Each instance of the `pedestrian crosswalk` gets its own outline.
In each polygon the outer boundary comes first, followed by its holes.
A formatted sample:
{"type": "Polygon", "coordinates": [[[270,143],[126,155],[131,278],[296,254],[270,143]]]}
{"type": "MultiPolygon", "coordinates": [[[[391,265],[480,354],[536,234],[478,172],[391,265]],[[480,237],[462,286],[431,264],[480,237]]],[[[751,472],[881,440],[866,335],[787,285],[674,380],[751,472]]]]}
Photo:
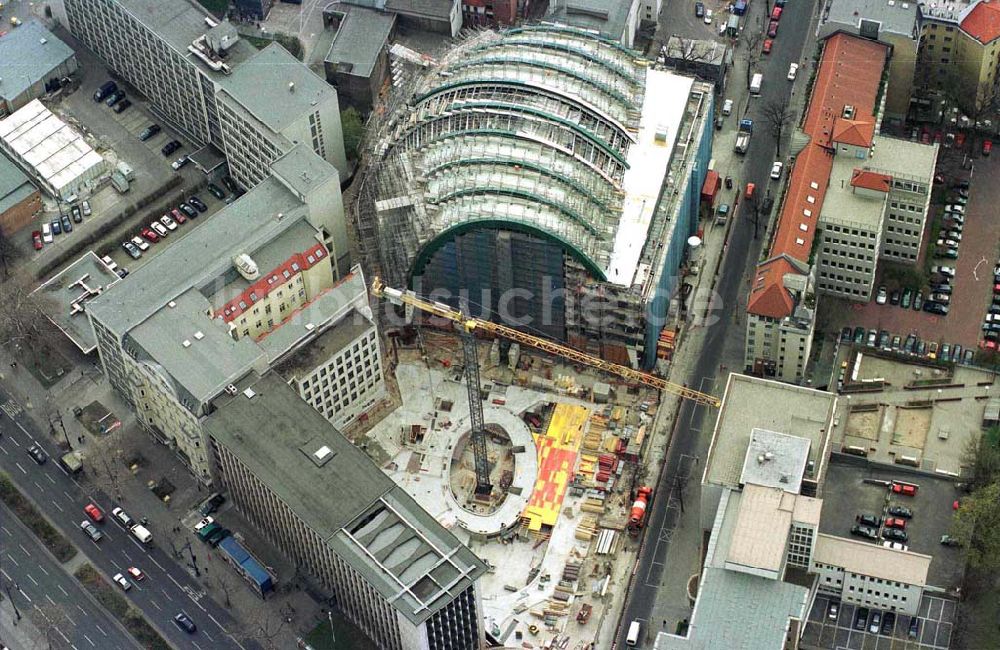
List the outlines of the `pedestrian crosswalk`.
{"type": "Polygon", "coordinates": [[[12,419],[23,412],[22,407],[16,402],[12,400],[6,400],[0,407],[3,411],[5,413],[12,419]]]}

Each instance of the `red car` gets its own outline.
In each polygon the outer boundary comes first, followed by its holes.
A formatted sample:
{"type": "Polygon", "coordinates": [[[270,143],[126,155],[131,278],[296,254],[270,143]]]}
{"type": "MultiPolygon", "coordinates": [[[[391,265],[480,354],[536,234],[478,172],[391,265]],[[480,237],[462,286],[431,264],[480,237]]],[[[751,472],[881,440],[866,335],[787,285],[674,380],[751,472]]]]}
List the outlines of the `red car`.
{"type": "Polygon", "coordinates": [[[773,45],[773,39],[767,39],[763,41],[762,52],[764,54],[768,54],[771,52],[773,45]]]}
{"type": "Polygon", "coordinates": [[[907,484],[893,483],[892,486],[892,492],[900,494],[907,496],[915,496],[917,490],[916,486],[907,484]]]}
{"type": "Polygon", "coordinates": [[[887,517],[883,525],[888,528],[905,529],[906,525],[906,520],[901,518],[895,517],[887,517]]]}
{"type": "Polygon", "coordinates": [[[159,236],[155,232],[148,228],[144,228],[141,232],[142,237],[151,243],[155,243],[159,241],[159,236]]]}
{"type": "Polygon", "coordinates": [[[97,523],[103,522],[104,516],[101,510],[95,505],[91,503],[85,506],[84,511],[88,516],[92,520],[97,523]]]}
{"type": "Polygon", "coordinates": [[[982,154],[985,158],[989,156],[992,148],[992,141],[988,139],[983,141],[982,150],[982,154]]]}
{"type": "Polygon", "coordinates": [[[926,144],[930,144],[931,139],[930,138],[930,133],[925,131],[921,135],[921,143],[926,144]]]}
{"type": "Polygon", "coordinates": [[[35,250],[41,250],[43,246],[42,236],[40,231],[37,230],[32,232],[32,238],[33,246],[35,250]]]}
{"type": "Polygon", "coordinates": [[[775,21],[779,21],[783,10],[783,8],[779,6],[775,6],[772,11],[770,16],[771,20],[775,21]]]}
{"type": "Polygon", "coordinates": [[[996,294],[1000,294],[1000,283],[996,283],[993,288],[993,293],[996,294]]]}
{"type": "Polygon", "coordinates": [[[778,25],[779,25],[778,21],[773,20],[769,23],[767,35],[772,39],[776,37],[778,29],[778,25]]]}
{"type": "Polygon", "coordinates": [[[178,224],[182,224],[186,222],[187,218],[180,210],[175,208],[171,210],[171,215],[178,224]]]}
{"type": "Polygon", "coordinates": [[[956,147],[960,147],[964,145],[966,139],[966,135],[962,132],[958,132],[955,137],[955,143],[956,147]]]}
{"type": "Polygon", "coordinates": [[[998,342],[995,340],[986,339],[980,343],[980,348],[985,350],[996,351],[998,348],[998,342]]]}

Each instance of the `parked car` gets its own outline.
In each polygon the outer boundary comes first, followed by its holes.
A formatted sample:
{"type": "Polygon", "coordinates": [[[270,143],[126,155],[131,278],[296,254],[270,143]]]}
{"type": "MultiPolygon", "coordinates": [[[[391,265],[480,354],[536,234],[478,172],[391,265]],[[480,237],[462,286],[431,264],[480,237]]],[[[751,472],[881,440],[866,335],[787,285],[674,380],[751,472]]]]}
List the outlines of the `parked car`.
{"type": "Polygon", "coordinates": [[[957,547],[961,545],[961,542],[957,539],[947,534],[942,536],[940,540],[940,544],[946,546],[957,547]]]}
{"type": "Polygon", "coordinates": [[[706,8],[704,11],[703,22],[707,25],[711,25],[713,21],[713,13],[711,9],[706,8]]]}
{"type": "Polygon", "coordinates": [[[864,343],[866,332],[863,327],[855,327],[854,333],[853,340],[855,344],[860,345],[864,343]]]}
{"type": "Polygon", "coordinates": [[[199,532],[205,527],[214,523],[214,518],[210,516],[206,516],[196,524],[194,528],[195,532],[199,532]]]}
{"type": "Polygon", "coordinates": [[[73,231],[73,226],[69,216],[64,214],[61,217],[61,224],[63,232],[69,233],[73,231]]]}
{"type": "Polygon", "coordinates": [[[950,361],[951,349],[949,344],[945,343],[946,344],[942,344],[940,353],[939,358],[943,361],[950,361]]]}
{"type": "Polygon", "coordinates": [[[143,130],[138,136],[140,141],[146,141],[150,139],[156,135],[161,131],[161,127],[157,124],[154,123],[143,130]]]}
{"type": "Polygon", "coordinates": [[[877,331],[873,329],[868,331],[867,336],[866,345],[870,347],[874,347],[877,341],[877,331]]]}
{"type": "Polygon", "coordinates": [[[43,243],[50,244],[48,243],[53,243],[53,233],[52,228],[50,223],[42,223],[42,229],[41,234],[43,243]]]}
{"type": "Polygon", "coordinates": [[[864,630],[869,616],[869,609],[861,607],[855,611],[854,628],[857,630],[864,630]]]}
{"type": "Polygon", "coordinates": [[[121,573],[118,573],[113,576],[113,580],[123,591],[127,591],[131,589],[132,585],[121,573]]]}
{"type": "Polygon", "coordinates": [[[189,198],[188,203],[202,213],[207,211],[207,206],[197,195],[193,195],[189,198]]]}
{"type": "Polygon", "coordinates": [[[885,304],[887,301],[888,294],[885,286],[883,285],[878,287],[876,298],[876,303],[880,305],[885,304]]]}
{"type": "Polygon", "coordinates": [[[82,223],[83,219],[82,211],[81,211],[80,207],[74,205],[71,208],[71,215],[73,223],[82,223]]]}
{"type": "Polygon", "coordinates": [[[888,348],[891,339],[888,331],[882,330],[879,334],[878,342],[878,347],[883,349],[888,348]]]}
{"type": "Polygon", "coordinates": [[[703,18],[705,14],[705,8],[703,2],[696,2],[694,7],[695,11],[695,16],[698,18],[703,18]]]}
{"type": "Polygon", "coordinates": [[[47,460],[47,455],[41,447],[36,444],[32,444],[27,450],[28,455],[39,465],[44,464],[47,460]]]}
{"type": "Polygon", "coordinates": [[[769,38],[763,41],[762,50],[762,54],[770,54],[772,50],[773,46],[773,40],[769,38]]]}
{"type": "Polygon", "coordinates": [[[909,309],[911,304],[913,293],[912,289],[908,288],[903,291],[900,303],[901,307],[905,309],[909,309]]]}
{"type": "Polygon", "coordinates": [[[955,344],[952,351],[952,358],[953,362],[958,363],[961,361],[963,351],[963,347],[959,344],[955,344]]]}
{"type": "Polygon", "coordinates": [[[859,524],[876,528],[878,528],[881,523],[881,518],[877,516],[869,514],[860,514],[856,516],[856,520],[859,524]]]}
{"type": "Polygon", "coordinates": [[[931,267],[931,274],[939,274],[951,278],[955,278],[955,268],[951,266],[943,265],[935,265],[931,267]]]}
{"type": "Polygon", "coordinates": [[[181,202],[178,207],[180,211],[184,213],[188,217],[193,219],[198,216],[198,211],[196,210],[190,205],[187,203],[181,202]]]}
{"type": "Polygon", "coordinates": [[[903,530],[906,526],[906,520],[902,518],[896,517],[887,517],[883,525],[887,528],[893,528],[903,530]]]}
{"type": "Polygon", "coordinates": [[[150,248],[150,243],[139,236],[136,236],[131,239],[131,241],[140,251],[144,252],[150,248]]]}
{"type": "Polygon", "coordinates": [[[776,38],[779,24],[778,21],[770,21],[768,28],[767,35],[770,38],[776,38]]]}
{"type": "Polygon", "coordinates": [[[173,231],[177,229],[178,225],[171,217],[167,215],[163,215],[159,220],[162,225],[166,227],[169,231],[173,231]]]}
{"type": "Polygon", "coordinates": [[[892,505],[887,508],[887,513],[892,516],[907,519],[912,518],[913,514],[911,509],[907,507],[899,505],[892,505]]]}
{"type": "Polygon", "coordinates": [[[894,493],[901,494],[907,496],[915,496],[917,491],[917,487],[913,485],[900,483],[893,483],[891,488],[894,493]]]}
{"type": "Polygon", "coordinates": [[[118,114],[122,113],[130,107],[131,107],[132,103],[129,99],[124,99],[119,102],[113,107],[113,111],[118,114]]]}
{"type": "Polygon", "coordinates": [[[132,259],[139,259],[142,254],[139,248],[134,245],[131,241],[126,241],[121,244],[122,247],[132,259]]]}
{"type": "Polygon", "coordinates": [[[953,213],[961,215],[965,215],[965,207],[961,205],[955,204],[949,204],[945,206],[944,211],[949,213],[953,213]]]}
{"type": "Polygon", "coordinates": [[[54,218],[50,223],[51,229],[53,234],[57,235],[61,234],[62,230],[61,221],[59,218],[54,218]]]}
{"type": "Polygon", "coordinates": [[[41,231],[36,230],[32,232],[32,242],[34,250],[41,250],[43,247],[43,242],[42,235],[41,231]]]}
{"type": "Polygon", "coordinates": [[[900,349],[902,341],[901,336],[897,335],[893,336],[890,347],[893,351],[897,351],[900,349]]]}
{"type": "Polygon", "coordinates": [[[161,149],[162,156],[169,156],[179,149],[183,145],[177,140],[173,140],[164,145],[161,149]]]}
{"type": "Polygon", "coordinates": [[[918,291],[914,296],[912,306],[913,310],[917,311],[921,310],[924,300],[922,292],[918,291]]]}
{"type": "Polygon", "coordinates": [[[155,232],[149,228],[143,228],[140,234],[144,238],[151,243],[155,243],[159,241],[159,235],[155,232]]]}
{"type": "Polygon", "coordinates": [[[208,183],[207,189],[214,197],[220,200],[225,199],[226,195],[223,190],[213,183],[208,183]]]}
{"type": "Polygon", "coordinates": [[[881,613],[876,610],[871,615],[869,621],[869,625],[868,629],[870,633],[877,634],[880,629],[881,617],[881,613]]]}
{"type": "Polygon", "coordinates": [[[906,543],[908,540],[908,536],[906,532],[902,530],[893,528],[884,528],[882,531],[882,536],[884,539],[906,543]]]}
{"type": "Polygon", "coordinates": [[[160,237],[166,237],[168,234],[168,229],[164,225],[157,221],[155,221],[150,224],[150,228],[160,237]]]}
{"type": "Polygon", "coordinates": [[[836,621],[838,617],[839,611],[839,603],[836,601],[830,601],[827,608],[827,618],[830,620],[836,621]]]}
{"type": "Polygon", "coordinates": [[[975,354],[974,350],[970,349],[966,349],[963,354],[962,363],[966,365],[970,365],[974,364],[975,354]]]}
{"type": "Polygon", "coordinates": [[[936,242],[937,247],[957,248],[960,243],[956,240],[948,238],[939,238],[936,242]]]}
{"type": "Polygon", "coordinates": [[[938,351],[938,342],[930,342],[928,349],[928,357],[932,359],[936,359],[938,351]]]}
{"type": "Polygon", "coordinates": [[[175,220],[177,224],[183,224],[187,222],[187,218],[184,213],[179,210],[175,208],[170,211],[170,216],[175,220]]]}
{"type": "Polygon", "coordinates": [[[127,570],[128,574],[136,581],[140,581],[144,580],[145,576],[143,572],[139,568],[135,567],[129,567],[127,570]]]}
{"type": "Polygon", "coordinates": [[[946,305],[950,303],[950,294],[938,293],[934,293],[928,298],[932,301],[946,305]]]}
{"type": "Polygon", "coordinates": [[[215,493],[205,502],[200,511],[202,515],[206,516],[215,512],[226,500],[225,496],[218,493],[215,493]]]}
{"type": "Polygon", "coordinates": [[[951,294],[953,291],[953,287],[950,283],[946,282],[942,282],[938,283],[931,283],[930,288],[932,293],[936,293],[951,294]]]}
{"type": "Polygon", "coordinates": [[[851,528],[851,534],[855,536],[871,540],[877,540],[877,530],[870,527],[856,525],[851,528]]]}
{"type": "Polygon", "coordinates": [[[179,158],[172,163],[172,168],[176,171],[180,170],[183,167],[187,165],[190,160],[188,156],[184,155],[179,158]]]}
{"type": "Polygon", "coordinates": [[[125,98],[125,93],[119,89],[115,91],[105,99],[105,103],[107,107],[112,107],[120,101],[125,98]]]}
{"type": "Polygon", "coordinates": [[[772,166],[770,174],[770,178],[775,180],[780,179],[783,167],[783,163],[779,161],[775,161],[772,166]]]}
{"type": "Polygon", "coordinates": [[[903,344],[902,349],[904,352],[912,354],[915,348],[917,340],[916,336],[912,334],[908,335],[903,344]]]}
{"type": "Polygon", "coordinates": [[[890,294],[889,301],[891,305],[897,305],[900,303],[901,293],[899,290],[893,290],[890,294]]]}
{"type": "Polygon", "coordinates": [[[959,258],[959,252],[957,248],[946,248],[948,247],[940,248],[940,247],[935,249],[934,256],[940,258],[950,259],[954,260],[959,258]]]}
{"type": "MultiPolygon", "coordinates": [[[[799,63],[791,63],[787,75],[787,79],[790,81],[794,81],[796,77],[798,68],[799,68],[799,63]]],[[[776,11],[781,9],[776,7],[776,11]]]]}
{"type": "Polygon", "coordinates": [[[987,158],[990,154],[992,149],[992,141],[989,139],[984,139],[982,146],[982,155],[987,158]]]}
{"type": "Polygon", "coordinates": [[[80,527],[88,536],[95,543],[99,541],[103,538],[103,534],[89,521],[84,520],[80,523],[80,527]]]}

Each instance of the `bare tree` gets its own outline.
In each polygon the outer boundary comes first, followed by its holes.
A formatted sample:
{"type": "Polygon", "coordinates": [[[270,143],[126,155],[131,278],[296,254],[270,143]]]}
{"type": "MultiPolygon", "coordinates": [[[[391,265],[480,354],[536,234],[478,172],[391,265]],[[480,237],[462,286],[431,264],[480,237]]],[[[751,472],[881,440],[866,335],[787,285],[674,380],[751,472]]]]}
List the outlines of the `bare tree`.
{"type": "Polygon", "coordinates": [[[780,150],[781,139],[785,129],[789,125],[793,119],[794,115],[790,109],[786,100],[778,99],[770,101],[763,106],[761,110],[762,117],[768,127],[776,145],[776,150],[780,150]]]}
{"type": "Polygon", "coordinates": [[[745,57],[747,61],[746,78],[746,84],[749,89],[751,80],[761,56],[761,47],[765,38],[762,21],[758,19],[753,29],[749,23],[743,30],[742,43],[746,50],[745,57]]]}
{"type": "Polygon", "coordinates": [[[95,436],[89,446],[88,456],[93,462],[90,474],[91,480],[95,483],[106,493],[110,495],[118,502],[123,501],[122,484],[125,479],[132,476],[128,463],[130,452],[132,448],[130,440],[125,431],[124,427],[120,426],[100,436],[95,436]]]}
{"type": "Polygon", "coordinates": [[[290,612],[283,611],[277,612],[263,601],[244,619],[249,623],[243,632],[243,639],[247,641],[256,641],[266,650],[280,650],[283,646],[280,637],[282,632],[292,617],[290,612]]]}
{"type": "Polygon", "coordinates": [[[73,627],[72,622],[62,606],[54,604],[35,605],[31,618],[41,635],[36,640],[36,648],[51,650],[70,648],[71,644],[62,630],[73,627]]]}
{"type": "Polygon", "coordinates": [[[34,288],[27,276],[15,276],[0,284],[0,304],[4,305],[0,312],[0,346],[11,349],[22,349],[36,348],[60,339],[60,332],[46,314],[54,313],[57,308],[54,301],[41,292],[33,293],[34,288]]]}
{"type": "Polygon", "coordinates": [[[2,266],[4,280],[10,277],[10,267],[21,255],[21,249],[17,247],[4,231],[0,226],[0,266],[2,266]]]}
{"type": "Polygon", "coordinates": [[[700,64],[709,64],[722,57],[717,55],[716,48],[725,47],[716,41],[709,41],[680,37],[674,33],[663,47],[663,54],[668,64],[679,71],[697,73],[700,64]]]}
{"type": "Polygon", "coordinates": [[[223,592],[225,599],[224,603],[227,608],[232,607],[231,596],[232,585],[229,579],[228,571],[223,570],[222,572],[216,571],[214,575],[214,580],[217,585],[223,592]]]}

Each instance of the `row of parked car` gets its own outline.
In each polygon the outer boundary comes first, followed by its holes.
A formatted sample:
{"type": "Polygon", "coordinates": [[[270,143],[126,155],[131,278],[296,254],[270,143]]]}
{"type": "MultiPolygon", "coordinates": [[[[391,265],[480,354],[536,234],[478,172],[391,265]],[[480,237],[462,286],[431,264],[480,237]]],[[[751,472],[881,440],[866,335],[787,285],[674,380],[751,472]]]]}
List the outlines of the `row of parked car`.
{"type": "Polygon", "coordinates": [[[69,214],[63,213],[58,217],[53,218],[50,222],[42,225],[42,230],[32,231],[32,243],[35,250],[41,250],[45,244],[50,244],[54,242],[54,236],[72,232],[74,223],[78,224],[83,222],[85,216],[91,216],[92,210],[89,201],[85,200],[78,205],[71,205],[69,214]]]}
{"type": "Polygon", "coordinates": [[[911,288],[896,289],[891,291],[884,285],[878,287],[876,295],[876,303],[880,305],[888,304],[897,305],[904,309],[921,310],[939,315],[948,315],[950,308],[950,301],[954,288],[955,268],[947,265],[936,265],[931,267],[932,274],[927,294],[920,290],[911,288]]]}
{"type": "Polygon", "coordinates": [[[859,345],[895,352],[908,354],[933,360],[970,365],[974,359],[974,350],[964,348],[959,344],[940,343],[936,341],[923,341],[915,334],[908,335],[904,338],[900,335],[893,335],[886,330],[866,330],[862,327],[853,328],[844,327],[841,333],[841,342],[859,345]]]}
{"type": "Polygon", "coordinates": [[[132,259],[139,259],[144,251],[148,250],[150,246],[178,229],[180,225],[196,218],[201,213],[207,211],[207,206],[197,195],[192,195],[187,202],[183,202],[178,206],[151,223],[140,231],[140,236],[135,236],[121,244],[122,247],[132,259]]]}
{"type": "MultiPolygon", "coordinates": [[[[884,612],[880,610],[860,607],[855,610],[854,619],[852,625],[856,631],[867,631],[872,634],[878,634],[889,636],[893,634],[897,617],[894,612],[884,612]]],[[[916,639],[919,635],[920,618],[911,616],[907,632],[908,639],[916,639]]],[[[832,600],[827,609],[827,618],[833,621],[837,620],[839,613],[839,603],[832,600]]]]}
{"type": "Polygon", "coordinates": [[[1000,260],[998,260],[993,270],[993,290],[990,304],[988,308],[982,324],[983,340],[980,346],[984,349],[996,351],[1000,345],[1000,260]]]}
{"type": "Polygon", "coordinates": [[[95,92],[94,97],[95,102],[104,102],[106,106],[111,107],[115,113],[122,113],[130,107],[132,103],[126,96],[124,90],[120,89],[115,82],[109,80],[104,84],[95,92]]]}
{"type": "Polygon", "coordinates": [[[934,250],[934,257],[952,259],[958,259],[959,253],[959,246],[962,239],[965,219],[965,211],[968,200],[968,189],[960,186],[954,188],[944,209],[941,225],[937,234],[936,246],[934,250]]]}
{"type": "Polygon", "coordinates": [[[906,531],[908,521],[914,516],[910,508],[899,505],[891,505],[886,508],[885,516],[861,513],[856,516],[856,523],[851,530],[852,535],[874,541],[882,537],[884,546],[901,550],[907,550],[907,546],[903,546],[908,540],[908,535],[906,531]]]}

